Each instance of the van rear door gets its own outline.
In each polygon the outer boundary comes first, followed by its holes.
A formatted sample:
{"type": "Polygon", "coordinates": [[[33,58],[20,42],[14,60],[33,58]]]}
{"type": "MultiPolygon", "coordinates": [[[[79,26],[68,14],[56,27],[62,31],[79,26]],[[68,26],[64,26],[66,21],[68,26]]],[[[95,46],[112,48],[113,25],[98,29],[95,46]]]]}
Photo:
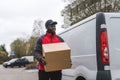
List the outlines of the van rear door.
{"type": "Polygon", "coordinates": [[[107,22],[108,28],[107,26],[108,34],[108,38],[109,46],[110,60],[110,68],[111,72],[112,80],[118,80],[119,79],[120,80],[120,13],[114,13],[110,15],[108,15],[107,19],[110,19],[106,21],[109,21],[107,22]]]}

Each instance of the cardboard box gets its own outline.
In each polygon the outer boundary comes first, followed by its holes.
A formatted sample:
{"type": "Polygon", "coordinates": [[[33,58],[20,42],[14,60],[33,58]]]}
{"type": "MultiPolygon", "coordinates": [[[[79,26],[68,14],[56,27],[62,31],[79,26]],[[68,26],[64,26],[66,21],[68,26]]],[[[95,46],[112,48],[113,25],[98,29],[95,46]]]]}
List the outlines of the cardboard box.
{"type": "Polygon", "coordinates": [[[43,54],[45,58],[46,64],[44,67],[45,67],[45,71],[47,72],[52,71],[62,70],[63,69],[70,68],[71,66],[70,52],[71,52],[69,47],[66,43],[62,42],[63,43],[57,43],[43,44],[42,46],[43,50],[43,54]]]}

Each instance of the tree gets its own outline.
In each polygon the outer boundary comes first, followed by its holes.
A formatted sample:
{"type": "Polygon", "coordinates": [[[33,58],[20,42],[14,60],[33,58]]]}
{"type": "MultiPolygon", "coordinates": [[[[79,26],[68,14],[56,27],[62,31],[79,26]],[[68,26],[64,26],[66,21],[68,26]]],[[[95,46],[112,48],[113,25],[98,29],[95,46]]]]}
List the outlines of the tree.
{"type": "Polygon", "coordinates": [[[0,52],[2,52],[7,55],[9,53],[6,51],[5,44],[2,45],[0,45],[0,52]]]}
{"type": "Polygon", "coordinates": [[[7,53],[4,43],[3,45],[0,45],[0,63],[2,63],[7,60],[8,56],[7,58],[8,51],[7,53]]]}
{"type": "Polygon", "coordinates": [[[66,28],[84,19],[87,17],[88,17],[96,13],[97,12],[119,12],[120,10],[120,1],[118,0],[73,0],[73,2],[67,6],[66,6],[64,10],[62,10],[62,16],[64,16],[64,23],[62,27],[65,28],[66,28]]]}
{"type": "Polygon", "coordinates": [[[33,28],[33,31],[31,36],[28,40],[28,36],[27,35],[26,39],[20,38],[18,38],[12,42],[10,46],[11,46],[11,51],[14,51],[15,54],[14,57],[19,57],[17,58],[28,55],[33,55],[34,49],[35,44],[37,40],[40,35],[44,34],[43,21],[41,20],[35,20],[33,28]]]}
{"type": "Polygon", "coordinates": [[[38,37],[43,34],[44,34],[44,32],[43,21],[38,19],[39,20],[35,20],[34,22],[32,34],[33,37],[38,37]]]}
{"type": "Polygon", "coordinates": [[[31,37],[27,43],[28,50],[27,51],[28,55],[33,55],[34,53],[34,47],[36,42],[38,38],[39,37],[31,37]]]}
{"type": "Polygon", "coordinates": [[[20,57],[26,55],[26,43],[23,39],[19,39],[19,38],[15,40],[11,43],[10,47],[11,45],[11,50],[14,51],[15,55],[14,56],[19,58],[20,57]]]}
{"type": "Polygon", "coordinates": [[[29,40],[28,40],[26,44],[27,48],[26,53],[27,51],[27,55],[33,55],[34,51],[34,47],[36,42],[39,37],[39,36],[44,34],[44,30],[43,21],[39,19],[35,20],[34,23],[33,28],[32,35],[29,40]]]}

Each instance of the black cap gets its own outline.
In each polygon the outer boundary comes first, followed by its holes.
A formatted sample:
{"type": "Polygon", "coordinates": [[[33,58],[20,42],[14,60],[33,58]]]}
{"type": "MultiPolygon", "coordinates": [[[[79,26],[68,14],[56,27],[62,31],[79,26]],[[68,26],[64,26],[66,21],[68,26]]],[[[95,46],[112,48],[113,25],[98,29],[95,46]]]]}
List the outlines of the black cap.
{"type": "Polygon", "coordinates": [[[46,30],[49,25],[53,25],[54,23],[54,25],[58,23],[57,22],[50,19],[51,20],[47,20],[45,24],[46,30]]]}

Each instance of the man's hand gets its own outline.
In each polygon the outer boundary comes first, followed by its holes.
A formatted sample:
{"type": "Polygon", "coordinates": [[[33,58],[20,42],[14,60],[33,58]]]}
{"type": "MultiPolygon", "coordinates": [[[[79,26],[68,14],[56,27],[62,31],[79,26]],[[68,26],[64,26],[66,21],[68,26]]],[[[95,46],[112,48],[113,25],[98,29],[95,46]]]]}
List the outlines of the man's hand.
{"type": "Polygon", "coordinates": [[[43,66],[47,64],[46,63],[43,57],[41,60],[41,62],[43,66]]]}

